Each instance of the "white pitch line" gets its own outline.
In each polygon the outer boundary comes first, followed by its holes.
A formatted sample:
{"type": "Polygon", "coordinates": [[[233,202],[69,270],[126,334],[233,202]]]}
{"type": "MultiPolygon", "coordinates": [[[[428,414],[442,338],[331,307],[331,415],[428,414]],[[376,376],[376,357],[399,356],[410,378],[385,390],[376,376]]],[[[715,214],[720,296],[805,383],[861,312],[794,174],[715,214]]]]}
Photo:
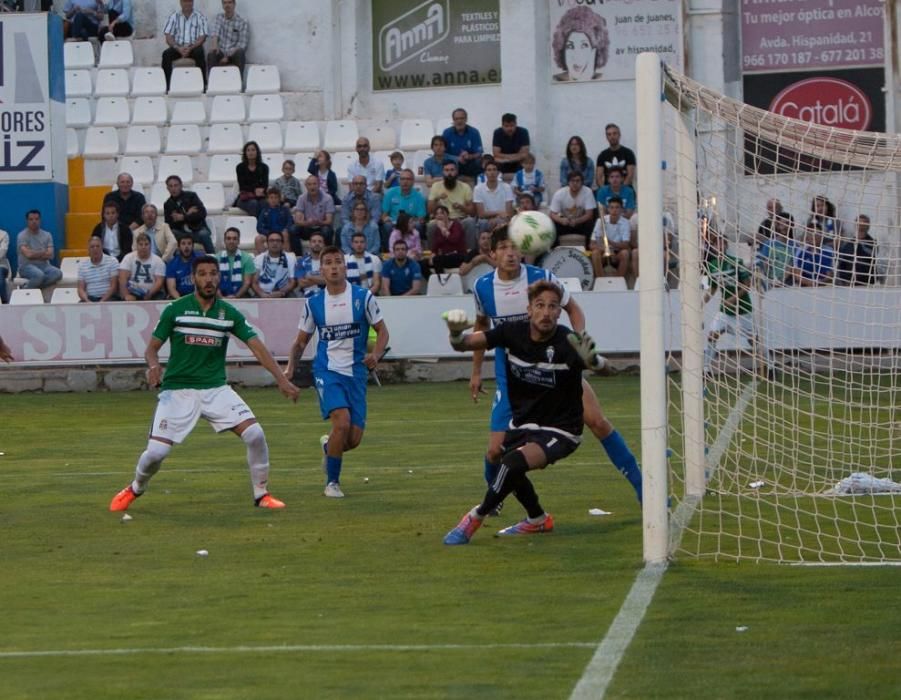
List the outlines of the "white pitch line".
{"type": "Polygon", "coordinates": [[[157,654],[164,655],[193,654],[227,654],[355,652],[465,651],[491,649],[554,649],[591,648],[596,645],[592,642],[540,642],[538,643],[484,643],[462,644],[415,644],[397,645],[387,644],[284,645],[219,647],[197,646],[186,646],[162,648],[122,648],[100,649],[46,650],[16,651],[0,651],[0,660],[11,659],[54,657],[117,656],[157,654]]]}
{"type": "Polygon", "coordinates": [[[901,566],[901,562],[897,561],[883,561],[879,562],[792,562],[789,566],[810,567],[896,567],[901,566]]]}

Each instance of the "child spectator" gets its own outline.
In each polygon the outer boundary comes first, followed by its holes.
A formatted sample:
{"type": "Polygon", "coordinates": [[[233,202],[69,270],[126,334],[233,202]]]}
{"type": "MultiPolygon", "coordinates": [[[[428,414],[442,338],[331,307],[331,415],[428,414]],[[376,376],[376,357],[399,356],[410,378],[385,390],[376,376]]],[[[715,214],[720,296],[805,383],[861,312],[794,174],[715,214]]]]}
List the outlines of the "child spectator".
{"type": "Polygon", "coordinates": [[[318,178],[321,191],[325,191],[331,196],[335,206],[340,206],[342,202],[338,195],[338,182],[337,177],[331,169],[332,162],[329,152],[323,149],[317,152],[317,154],[312,158],[308,167],[308,172],[318,178]]]}
{"type": "Polygon", "coordinates": [[[514,177],[513,186],[514,193],[518,198],[524,193],[528,193],[532,194],[536,208],[540,207],[545,189],[544,176],[542,172],[534,167],[536,162],[534,155],[527,153],[524,157],[522,163],[523,167],[515,173],[514,177]]]}
{"type": "Polygon", "coordinates": [[[395,229],[391,232],[388,243],[389,249],[394,251],[394,246],[397,241],[404,241],[406,244],[405,256],[410,258],[415,261],[421,260],[422,256],[422,250],[420,237],[419,233],[412,224],[411,217],[405,212],[401,212],[398,216],[395,225],[395,229]]]}
{"type": "Polygon", "coordinates": [[[392,166],[386,173],[384,183],[384,191],[400,185],[399,177],[400,173],[404,168],[404,155],[399,151],[394,151],[388,156],[392,166]]]}
{"type": "Polygon", "coordinates": [[[282,168],[282,176],[278,178],[272,183],[272,187],[276,188],[280,194],[281,201],[289,206],[293,208],[296,204],[297,200],[303,193],[303,189],[301,183],[294,175],[296,166],[293,160],[288,159],[284,161],[282,168]]]}
{"type": "Polygon", "coordinates": [[[266,249],[266,241],[270,233],[275,232],[282,233],[284,245],[286,249],[290,248],[289,230],[294,222],[291,211],[287,204],[282,203],[280,191],[274,186],[267,191],[266,203],[258,215],[257,230],[258,234],[255,240],[255,251],[258,255],[266,249]]]}

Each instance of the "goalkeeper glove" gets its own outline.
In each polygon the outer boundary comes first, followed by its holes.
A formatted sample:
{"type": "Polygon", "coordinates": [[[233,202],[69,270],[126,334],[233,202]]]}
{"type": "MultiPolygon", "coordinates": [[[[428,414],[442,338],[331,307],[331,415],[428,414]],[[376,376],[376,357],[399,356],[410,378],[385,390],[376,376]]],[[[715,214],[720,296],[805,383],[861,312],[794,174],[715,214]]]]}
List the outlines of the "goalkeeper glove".
{"type": "Polygon", "coordinates": [[[450,342],[452,347],[457,350],[463,349],[463,332],[474,325],[467,317],[467,313],[463,310],[455,309],[443,313],[442,316],[448,327],[450,334],[450,342]]]}
{"type": "Polygon", "coordinates": [[[581,334],[575,332],[567,334],[567,340],[588,368],[595,371],[602,370],[607,364],[607,360],[602,356],[598,354],[594,340],[590,336],[586,331],[581,334]]]}

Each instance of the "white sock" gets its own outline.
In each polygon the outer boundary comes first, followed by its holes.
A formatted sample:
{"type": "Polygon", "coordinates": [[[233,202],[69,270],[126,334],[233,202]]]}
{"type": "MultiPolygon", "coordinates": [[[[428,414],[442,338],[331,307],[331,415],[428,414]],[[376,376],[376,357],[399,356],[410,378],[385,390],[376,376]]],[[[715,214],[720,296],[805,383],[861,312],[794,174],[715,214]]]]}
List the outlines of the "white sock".
{"type": "Polygon", "coordinates": [[[471,510],[469,514],[472,518],[479,520],[483,520],[485,518],[482,516],[477,513],[478,506],[474,506],[471,510]]]}
{"type": "Polygon", "coordinates": [[[254,499],[262,498],[268,491],[269,461],[268,447],[263,429],[258,423],[254,423],[244,430],[240,437],[247,446],[247,460],[251,476],[254,499]]]}
{"type": "Polygon", "coordinates": [[[544,523],[547,518],[546,512],[540,516],[536,518],[527,517],[527,520],[530,524],[537,525],[544,523]]]}
{"type": "Polygon", "coordinates": [[[154,440],[148,440],[147,447],[140,457],[136,467],[134,480],[132,483],[132,490],[137,494],[143,493],[149,481],[159,470],[163,461],[168,455],[171,450],[171,445],[154,440]]]}

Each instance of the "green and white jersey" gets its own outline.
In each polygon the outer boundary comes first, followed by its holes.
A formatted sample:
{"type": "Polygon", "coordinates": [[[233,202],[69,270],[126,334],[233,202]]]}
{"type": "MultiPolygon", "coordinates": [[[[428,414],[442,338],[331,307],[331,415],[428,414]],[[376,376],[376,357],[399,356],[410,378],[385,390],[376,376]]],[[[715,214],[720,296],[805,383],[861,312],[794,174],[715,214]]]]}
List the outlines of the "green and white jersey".
{"type": "Polygon", "coordinates": [[[162,383],[162,390],[181,389],[208,389],[226,385],[225,361],[230,333],[245,342],[257,336],[257,331],[236,308],[221,299],[216,299],[208,311],[203,312],[194,293],[173,301],[163,311],[152,336],[164,343],[169,339],[171,352],[162,383]]]}
{"type": "Polygon", "coordinates": [[[744,315],[752,312],[752,300],[749,288],[751,281],[751,273],[741,260],[728,254],[723,254],[722,257],[712,257],[707,264],[707,270],[711,285],[711,294],[719,288],[721,295],[720,312],[730,316],[744,315]],[[734,296],[738,290],[738,304],[734,302],[727,304],[726,300],[734,296]]]}

